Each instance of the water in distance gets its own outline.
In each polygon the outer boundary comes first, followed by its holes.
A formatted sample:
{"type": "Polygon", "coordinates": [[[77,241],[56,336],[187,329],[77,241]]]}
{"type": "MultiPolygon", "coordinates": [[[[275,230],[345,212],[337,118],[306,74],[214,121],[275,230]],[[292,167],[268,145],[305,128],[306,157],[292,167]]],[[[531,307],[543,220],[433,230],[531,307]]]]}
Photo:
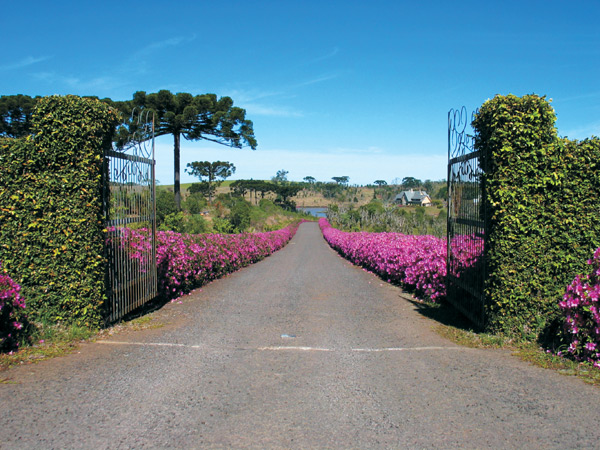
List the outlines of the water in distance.
{"type": "Polygon", "coordinates": [[[326,214],[327,208],[315,207],[300,207],[296,209],[299,211],[303,211],[312,215],[316,217],[326,217],[326,214]]]}

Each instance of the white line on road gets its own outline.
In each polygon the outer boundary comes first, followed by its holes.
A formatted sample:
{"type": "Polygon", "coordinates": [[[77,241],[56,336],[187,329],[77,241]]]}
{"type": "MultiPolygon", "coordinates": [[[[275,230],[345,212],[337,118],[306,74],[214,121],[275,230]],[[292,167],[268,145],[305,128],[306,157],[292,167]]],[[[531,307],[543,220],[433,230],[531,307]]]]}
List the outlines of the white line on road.
{"type": "Polygon", "coordinates": [[[327,352],[334,351],[333,349],[313,347],[297,346],[274,346],[270,347],[260,347],[256,350],[265,351],[273,351],[286,350],[309,351],[318,351],[327,352]]]}
{"type": "Polygon", "coordinates": [[[150,343],[138,342],[116,341],[97,341],[96,343],[102,344],[119,345],[123,345],[146,346],[151,346],[174,347],[178,347],[200,349],[205,349],[205,346],[173,343],[150,343]]]}
{"type": "MultiPolygon", "coordinates": [[[[463,350],[463,347],[393,347],[389,348],[353,348],[348,351],[354,352],[386,352],[409,351],[430,351],[443,350],[441,351],[450,350],[463,350]]],[[[343,349],[335,349],[312,347],[306,347],[277,346],[273,347],[260,347],[256,350],[271,350],[273,351],[282,350],[317,351],[347,351],[343,349]]]]}
{"type": "MultiPolygon", "coordinates": [[[[422,347],[398,347],[376,348],[353,348],[348,350],[342,349],[335,349],[318,347],[298,346],[266,346],[268,347],[246,348],[229,348],[226,350],[247,350],[270,351],[301,351],[332,352],[337,351],[366,352],[364,353],[415,351],[436,351],[459,350],[466,350],[466,347],[444,347],[440,346],[422,347]]],[[[153,343],[118,341],[96,341],[100,344],[117,345],[150,346],[188,348],[210,350],[211,348],[206,346],[175,343],[153,343]]]]}
{"type": "Polygon", "coordinates": [[[380,348],[356,348],[351,350],[354,352],[383,352],[406,351],[421,351],[444,350],[463,350],[463,347],[437,347],[433,346],[431,347],[402,347],[380,348]]]}

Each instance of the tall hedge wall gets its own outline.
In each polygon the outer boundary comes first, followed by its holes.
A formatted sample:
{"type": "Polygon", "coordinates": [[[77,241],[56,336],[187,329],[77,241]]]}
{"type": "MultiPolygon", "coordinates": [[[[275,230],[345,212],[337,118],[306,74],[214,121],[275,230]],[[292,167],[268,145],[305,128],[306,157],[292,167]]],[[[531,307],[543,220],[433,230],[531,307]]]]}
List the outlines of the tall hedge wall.
{"type": "Polygon", "coordinates": [[[3,139],[0,144],[0,260],[22,289],[30,319],[95,327],[101,324],[104,293],[104,270],[102,184],[103,150],[111,145],[112,134],[117,122],[117,113],[99,101],[71,96],[61,97],[55,96],[41,99],[37,104],[32,120],[33,134],[23,139],[3,139]]]}
{"type": "Polygon", "coordinates": [[[473,122],[475,133],[475,147],[482,151],[481,161],[485,174],[484,180],[487,197],[488,218],[486,247],[488,268],[485,288],[487,304],[488,329],[513,334],[538,334],[558,315],[558,305],[567,285],[577,274],[585,272],[586,262],[600,244],[600,140],[595,138],[577,142],[558,137],[555,125],[556,116],[546,98],[533,95],[520,97],[509,95],[496,97],[483,104],[473,122]]]}

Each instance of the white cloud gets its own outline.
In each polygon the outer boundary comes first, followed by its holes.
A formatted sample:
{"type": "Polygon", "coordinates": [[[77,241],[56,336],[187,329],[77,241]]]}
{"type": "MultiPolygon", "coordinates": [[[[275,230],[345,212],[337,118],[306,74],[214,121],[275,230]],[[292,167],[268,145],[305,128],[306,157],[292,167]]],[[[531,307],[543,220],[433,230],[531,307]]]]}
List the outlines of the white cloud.
{"type": "Polygon", "coordinates": [[[600,97],[600,91],[595,91],[591,92],[587,92],[582,94],[570,96],[568,97],[558,97],[554,98],[555,103],[565,102],[569,102],[575,100],[581,100],[594,99],[600,97]]]}
{"type": "Polygon", "coordinates": [[[134,59],[144,58],[166,48],[174,47],[184,42],[189,42],[195,40],[195,34],[194,36],[187,38],[180,36],[170,38],[160,41],[152,43],[144,47],[137,51],[134,55],[134,59]]]}
{"type": "Polygon", "coordinates": [[[246,103],[242,105],[250,117],[254,115],[270,116],[279,117],[301,117],[304,115],[302,113],[283,107],[284,108],[264,105],[259,104],[255,103],[246,103]]]}
{"type": "Polygon", "coordinates": [[[227,93],[227,95],[231,97],[238,103],[249,103],[266,98],[283,95],[283,92],[279,90],[271,90],[249,89],[224,89],[227,93]]]}
{"type": "Polygon", "coordinates": [[[600,137],[600,121],[592,122],[576,128],[567,129],[564,133],[559,127],[559,135],[569,137],[567,138],[581,140],[595,136],[600,137]]]}
{"type": "Polygon", "coordinates": [[[19,69],[33,65],[51,58],[50,56],[40,57],[37,58],[30,56],[14,63],[4,64],[6,65],[0,65],[0,70],[14,70],[19,69]]]}
{"type": "Polygon", "coordinates": [[[339,48],[335,46],[332,50],[325,54],[321,56],[317,57],[312,60],[308,61],[305,65],[315,64],[316,63],[333,58],[335,56],[339,53],[339,48]]]}
{"type": "Polygon", "coordinates": [[[69,75],[58,74],[54,72],[40,72],[33,75],[34,77],[41,81],[54,85],[63,85],[74,91],[83,95],[87,95],[89,93],[93,93],[97,96],[99,92],[109,92],[128,84],[118,78],[111,76],[103,76],[86,79],[75,76],[69,75]]]}
{"type": "MultiPolygon", "coordinates": [[[[177,36],[151,43],[139,49],[133,53],[120,64],[115,66],[110,73],[115,73],[121,78],[130,82],[132,77],[138,77],[152,73],[155,68],[155,61],[158,55],[166,51],[175,51],[173,50],[166,50],[191,42],[196,39],[196,34],[187,37],[183,36],[177,36]]],[[[161,89],[165,88],[163,85],[161,89]]]]}
{"type": "Polygon", "coordinates": [[[337,78],[339,76],[336,74],[325,74],[299,83],[293,86],[294,88],[301,87],[302,87],[327,81],[337,78]]]}

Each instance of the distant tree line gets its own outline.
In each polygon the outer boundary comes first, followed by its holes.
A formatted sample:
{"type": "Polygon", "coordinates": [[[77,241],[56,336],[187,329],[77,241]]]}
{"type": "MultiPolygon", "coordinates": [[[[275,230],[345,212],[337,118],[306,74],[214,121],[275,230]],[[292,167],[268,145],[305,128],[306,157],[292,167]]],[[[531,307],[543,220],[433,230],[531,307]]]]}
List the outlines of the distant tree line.
{"type": "Polygon", "coordinates": [[[288,210],[296,210],[296,205],[290,198],[296,196],[298,192],[305,188],[302,183],[290,182],[272,182],[260,180],[237,180],[231,183],[230,187],[234,196],[243,197],[249,192],[250,198],[254,197],[256,204],[259,192],[262,200],[268,192],[276,196],[274,203],[288,210]]]}

